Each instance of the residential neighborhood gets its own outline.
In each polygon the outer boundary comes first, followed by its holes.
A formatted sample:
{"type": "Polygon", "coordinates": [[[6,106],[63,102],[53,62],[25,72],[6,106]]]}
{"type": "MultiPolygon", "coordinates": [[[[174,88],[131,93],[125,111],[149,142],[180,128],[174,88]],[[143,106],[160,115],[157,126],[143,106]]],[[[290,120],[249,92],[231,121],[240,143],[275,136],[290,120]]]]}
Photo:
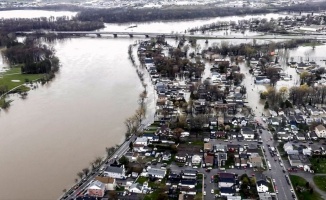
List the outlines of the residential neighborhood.
{"type": "MultiPolygon", "coordinates": [[[[154,122],[145,126],[145,128],[127,139],[126,152],[107,160],[105,166],[87,187],[76,195],[76,199],[92,198],[135,199],[257,199],[298,199],[298,187],[289,181],[293,173],[302,174],[312,182],[313,174],[317,172],[315,161],[326,154],[323,141],[326,135],[326,108],[315,106],[319,100],[313,100],[307,105],[295,105],[278,91],[270,88],[260,93],[260,98],[266,103],[260,111],[247,106],[250,89],[241,83],[249,76],[252,81],[251,85],[260,84],[276,85],[282,81],[281,71],[275,70],[277,66],[271,67],[275,62],[263,55],[256,60],[255,56],[248,60],[247,72],[229,59],[211,58],[218,55],[212,51],[204,51],[203,59],[207,59],[211,65],[210,71],[205,80],[200,81],[204,68],[204,62],[193,63],[196,58],[185,59],[189,53],[186,48],[178,52],[174,47],[168,45],[164,37],[154,39],[142,41],[138,46],[137,52],[139,61],[153,84],[156,94],[156,110],[154,122]],[[182,68],[172,64],[173,68],[166,68],[167,64],[178,59],[184,60],[185,64],[182,68]],[[282,107],[269,100],[278,96],[276,100],[285,102],[282,107]],[[255,69],[259,69],[261,75],[257,75],[255,69]],[[266,79],[257,79],[263,75],[266,79]],[[257,80],[267,80],[262,83],[257,80]]],[[[320,65],[313,68],[324,72],[320,65]]],[[[242,60],[245,56],[237,56],[236,60],[242,60]]],[[[291,95],[292,89],[283,89],[291,95]]],[[[192,42],[181,39],[180,43],[192,42]]],[[[268,56],[277,60],[279,56],[268,56]]],[[[292,63],[286,63],[291,70],[292,63]]],[[[140,77],[146,75],[138,72],[140,77]]]]}

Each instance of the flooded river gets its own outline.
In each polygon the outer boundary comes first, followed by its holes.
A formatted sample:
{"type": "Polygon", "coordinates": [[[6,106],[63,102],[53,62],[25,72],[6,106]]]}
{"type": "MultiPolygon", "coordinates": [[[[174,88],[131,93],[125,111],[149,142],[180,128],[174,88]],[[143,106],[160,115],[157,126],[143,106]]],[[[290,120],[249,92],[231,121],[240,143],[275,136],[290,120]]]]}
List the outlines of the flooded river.
{"type": "MultiPolygon", "coordinates": [[[[133,67],[128,59],[128,46],[141,38],[118,37],[120,38],[75,38],[55,43],[54,47],[62,65],[60,71],[52,82],[29,92],[27,99],[23,100],[14,96],[12,106],[7,112],[0,111],[0,200],[14,200],[27,199],[34,200],[55,199],[62,194],[62,190],[72,185],[77,173],[87,166],[94,158],[105,154],[105,147],[112,146],[122,142],[124,138],[124,120],[133,114],[138,105],[138,96],[143,89],[133,67]]],[[[189,28],[221,20],[225,21],[249,18],[253,16],[215,18],[177,22],[160,22],[138,23],[134,31],[163,32],[181,32],[189,28]]],[[[73,17],[76,13],[71,12],[55,13],[51,11],[0,11],[0,17],[22,17],[57,16],[64,15],[73,17]]],[[[106,24],[105,30],[118,31],[127,29],[131,24],[106,24]]],[[[260,17],[277,18],[278,14],[260,15],[260,17]]],[[[0,60],[0,68],[6,65],[0,60]]],[[[201,48],[205,48],[203,43],[201,48]]],[[[151,108],[155,108],[152,103],[151,108]]]]}

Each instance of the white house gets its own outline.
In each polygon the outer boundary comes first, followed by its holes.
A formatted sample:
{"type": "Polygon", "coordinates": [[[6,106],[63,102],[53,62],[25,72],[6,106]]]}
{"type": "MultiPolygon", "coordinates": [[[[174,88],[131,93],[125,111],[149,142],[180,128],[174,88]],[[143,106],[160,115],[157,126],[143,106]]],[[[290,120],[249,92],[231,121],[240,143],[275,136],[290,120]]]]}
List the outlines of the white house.
{"type": "Polygon", "coordinates": [[[192,164],[196,165],[201,163],[201,159],[202,160],[201,156],[197,155],[193,155],[192,158],[192,164]]]}
{"type": "Polygon", "coordinates": [[[250,140],[254,139],[254,135],[255,135],[253,130],[251,128],[247,127],[242,127],[241,130],[241,134],[244,138],[246,140],[250,140]]]}
{"type": "Polygon", "coordinates": [[[148,144],[148,138],[146,137],[137,137],[137,138],[134,143],[135,144],[147,146],[148,144]]]}
{"type": "Polygon", "coordinates": [[[103,197],[105,192],[105,185],[101,182],[96,180],[92,183],[91,183],[87,189],[88,193],[89,196],[96,197],[103,197]]]}
{"type": "Polygon", "coordinates": [[[139,193],[137,194],[142,193],[143,190],[141,185],[138,183],[135,183],[131,184],[129,188],[129,192],[134,193],[139,193]]]}
{"type": "Polygon", "coordinates": [[[125,177],[125,169],[123,164],[121,167],[115,166],[108,166],[104,171],[104,176],[106,176],[118,179],[124,179],[125,177]]]}
{"type": "Polygon", "coordinates": [[[162,179],[163,178],[164,178],[166,174],[166,170],[162,169],[154,168],[148,168],[147,172],[148,176],[150,176],[162,179]]]}
{"type": "Polygon", "coordinates": [[[110,177],[104,177],[99,176],[95,177],[95,180],[102,182],[105,186],[106,190],[115,190],[116,188],[116,180],[114,178],[110,177]]]}
{"type": "Polygon", "coordinates": [[[323,125],[319,125],[315,127],[315,131],[316,135],[320,138],[325,138],[326,136],[326,129],[323,125]]]}
{"type": "Polygon", "coordinates": [[[293,150],[293,145],[289,142],[285,143],[285,145],[284,143],[283,148],[285,152],[293,150]]]}
{"type": "Polygon", "coordinates": [[[267,181],[261,180],[256,182],[257,190],[258,193],[264,193],[268,192],[268,183],[266,182],[267,181]]]}

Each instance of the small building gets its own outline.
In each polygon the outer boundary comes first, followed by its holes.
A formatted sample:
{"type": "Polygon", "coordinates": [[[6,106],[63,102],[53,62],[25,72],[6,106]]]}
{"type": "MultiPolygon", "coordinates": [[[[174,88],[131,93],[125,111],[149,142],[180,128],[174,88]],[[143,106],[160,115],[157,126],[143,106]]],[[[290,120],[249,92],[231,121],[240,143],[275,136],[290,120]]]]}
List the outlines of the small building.
{"type": "Polygon", "coordinates": [[[291,167],[297,167],[301,165],[302,165],[302,163],[300,159],[299,155],[288,155],[288,157],[291,167]]]}
{"type": "Polygon", "coordinates": [[[201,163],[202,158],[198,155],[193,155],[192,158],[192,163],[193,165],[197,165],[201,163]]]}
{"type": "Polygon", "coordinates": [[[244,138],[246,140],[253,140],[255,135],[254,131],[250,128],[248,127],[242,127],[241,130],[241,134],[244,138]]]}
{"type": "Polygon", "coordinates": [[[257,192],[260,193],[264,193],[268,192],[268,183],[264,180],[260,180],[256,182],[257,192]]]}
{"type": "Polygon", "coordinates": [[[121,166],[108,166],[104,171],[104,175],[110,177],[118,179],[124,179],[125,177],[125,169],[123,165],[121,166]]]}
{"type": "Polygon", "coordinates": [[[257,157],[250,156],[249,160],[253,168],[254,167],[261,167],[262,169],[263,165],[263,162],[261,156],[255,156],[257,157]]]}
{"type": "Polygon", "coordinates": [[[129,192],[134,193],[139,193],[137,194],[142,193],[142,186],[138,183],[134,183],[132,184],[131,184],[129,188],[129,192]]]}
{"type": "Polygon", "coordinates": [[[146,171],[148,172],[148,176],[162,179],[164,178],[166,174],[166,170],[162,169],[154,168],[150,168],[146,171]]]}
{"type": "Polygon", "coordinates": [[[315,131],[316,135],[320,138],[325,138],[326,136],[326,129],[323,125],[319,125],[315,127],[315,131]]]}
{"type": "Polygon", "coordinates": [[[105,193],[105,185],[101,182],[97,180],[90,184],[90,185],[87,189],[88,195],[94,197],[103,197],[105,193]]]}
{"type": "Polygon", "coordinates": [[[204,157],[205,165],[207,167],[212,167],[214,163],[214,156],[210,155],[208,155],[204,157]]]}
{"type": "Polygon", "coordinates": [[[205,152],[209,152],[212,151],[212,144],[210,143],[204,143],[204,150],[205,152]]]}
{"type": "Polygon", "coordinates": [[[110,190],[111,191],[116,189],[116,181],[115,179],[111,177],[106,177],[99,176],[95,177],[95,180],[102,182],[105,186],[105,188],[106,190],[110,190]]]}

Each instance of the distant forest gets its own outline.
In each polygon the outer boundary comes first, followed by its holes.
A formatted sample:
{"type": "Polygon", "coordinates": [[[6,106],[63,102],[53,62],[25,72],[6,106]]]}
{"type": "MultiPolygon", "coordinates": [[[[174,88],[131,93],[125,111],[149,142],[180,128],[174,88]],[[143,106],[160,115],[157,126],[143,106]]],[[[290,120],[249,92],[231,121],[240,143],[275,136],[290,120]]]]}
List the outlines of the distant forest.
{"type": "Polygon", "coordinates": [[[23,18],[5,19],[0,19],[0,30],[7,31],[5,32],[27,31],[40,30],[42,29],[56,31],[92,31],[97,29],[104,28],[104,24],[103,22],[89,21],[85,21],[69,20],[68,18],[64,17],[51,17],[49,18],[43,17],[41,18],[37,18],[27,19],[23,18]]]}
{"type": "Polygon", "coordinates": [[[114,23],[137,22],[153,21],[162,20],[180,20],[200,18],[210,17],[227,16],[235,15],[258,14],[274,12],[317,12],[321,10],[326,10],[326,2],[317,2],[319,3],[299,4],[286,7],[268,8],[270,9],[262,8],[249,8],[245,7],[241,8],[225,7],[212,7],[188,8],[187,7],[183,8],[179,7],[176,8],[148,9],[116,8],[112,9],[83,9],[78,13],[76,19],[83,21],[102,21],[108,23],[114,23]]]}

